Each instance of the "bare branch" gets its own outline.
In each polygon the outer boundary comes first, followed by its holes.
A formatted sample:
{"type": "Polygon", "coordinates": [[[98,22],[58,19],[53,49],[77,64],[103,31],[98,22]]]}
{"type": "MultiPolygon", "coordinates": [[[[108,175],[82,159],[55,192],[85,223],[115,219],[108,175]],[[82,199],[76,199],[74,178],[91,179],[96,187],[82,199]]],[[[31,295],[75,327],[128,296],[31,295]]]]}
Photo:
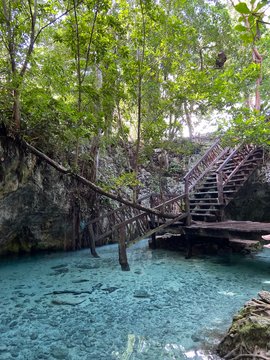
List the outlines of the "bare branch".
{"type": "Polygon", "coordinates": [[[98,3],[96,3],[96,9],[94,15],[93,24],[92,24],[90,37],[87,50],[86,59],[84,70],[84,72],[82,78],[82,82],[83,82],[85,78],[88,65],[89,61],[91,45],[92,45],[94,30],[97,18],[98,12],[98,3]]]}

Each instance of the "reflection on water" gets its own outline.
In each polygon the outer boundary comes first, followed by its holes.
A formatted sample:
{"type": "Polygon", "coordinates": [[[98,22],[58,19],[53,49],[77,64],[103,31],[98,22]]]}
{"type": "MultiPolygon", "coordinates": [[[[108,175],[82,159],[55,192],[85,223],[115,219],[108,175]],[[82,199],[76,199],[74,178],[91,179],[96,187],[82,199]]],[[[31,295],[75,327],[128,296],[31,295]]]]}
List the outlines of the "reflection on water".
{"type": "Polygon", "coordinates": [[[270,250],[266,249],[256,256],[248,257],[235,256],[231,257],[208,257],[194,258],[187,260],[179,253],[162,250],[148,250],[147,241],[143,241],[128,250],[131,272],[122,272],[117,261],[118,252],[116,245],[99,248],[100,259],[91,258],[87,249],[76,253],[54,254],[2,261],[0,267],[0,284],[1,288],[0,303],[0,359],[19,359],[32,360],[36,359],[93,360],[130,360],[205,359],[209,358],[202,349],[211,349],[231,322],[233,314],[249,299],[255,296],[261,289],[270,290],[270,250]]]}

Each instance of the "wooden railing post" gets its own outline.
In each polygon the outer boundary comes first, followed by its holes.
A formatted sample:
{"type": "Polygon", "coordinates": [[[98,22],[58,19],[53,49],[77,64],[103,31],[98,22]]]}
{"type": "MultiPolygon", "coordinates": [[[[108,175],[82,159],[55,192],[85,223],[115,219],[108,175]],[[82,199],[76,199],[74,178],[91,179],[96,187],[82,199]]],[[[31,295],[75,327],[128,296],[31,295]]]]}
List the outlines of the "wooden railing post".
{"type": "Polygon", "coordinates": [[[123,271],[129,271],[130,269],[128,262],[126,248],[126,242],[125,229],[125,225],[121,225],[119,228],[118,248],[119,252],[119,262],[123,271]]]}
{"type": "Polygon", "coordinates": [[[191,224],[191,218],[190,207],[189,190],[189,177],[185,178],[185,212],[187,213],[186,224],[188,226],[192,225],[191,224]]]}
{"type": "Polygon", "coordinates": [[[220,205],[222,205],[224,204],[224,200],[223,185],[223,173],[224,172],[220,171],[216,174],[217,180],[217,185],[218,197],[218,201],[220,205]]]}
{"type": "MultiPolygon", "coordinates": [[[[154,214],[150,214],[150,228],[151,230],[155,228],[156,227],[155,220],[155,216],[154,214]]],[[[156,233],[153,233],[151,236],[152,242],[151,240],[151,245],[152,249],[156,249],[157,246],[156,241],[156,233]]]]}
{"type": "Polygon", "coordinates": [[[219,213],[219,221],[224,221],[224,209],[225,205],[224,200],[224,194],[223,177],[223,171],[219,171],[216,175],[217,179],[217,184],[218,198],[218,202],[220,206],[219,213]]]}
{"type": "Polygon", "coordinates": [[[96,251],[95,242],[95,236],[93,228],[93,224],[91,224],[89,225],[90,239],[89,238],[90,245],[89,243],[90,247],[90,250],[93,257],[98,258],[99,258],[99,257],[96,251]]]}

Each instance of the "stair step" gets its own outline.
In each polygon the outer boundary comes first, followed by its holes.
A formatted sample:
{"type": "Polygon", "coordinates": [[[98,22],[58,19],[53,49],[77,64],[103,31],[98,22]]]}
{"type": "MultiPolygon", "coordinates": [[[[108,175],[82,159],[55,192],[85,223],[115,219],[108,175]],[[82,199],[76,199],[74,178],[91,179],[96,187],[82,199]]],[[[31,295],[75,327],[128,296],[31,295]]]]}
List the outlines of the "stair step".
{"type": "Polygon", "coordinates": [[[238,184],[241,185],[242,183],[243,182],[247,180],[245,178],[233,179],[231,178],[228,182],[228,184],[233,183],[237,184],[238,186],[238,184]]]}
{"type": "MultiPolygon", "coordinates": [[[[207,193],[205,192],[198,192],[194,193],[195,197],[197,195],[208,195],[206,194],[216,195],[217,197],[218,193],[217,191],[208,191],[207,193]]],[[[224,194],[228,194],[233,193],[236,191],[230,190],[226,191],[224,191],[224,194]]]]}
{"type": "Polygon", "coordinates": [[[234,174],[230,180],[245,181],[246,180],[246,176],[244,176],[240,174],[235,174],[235,176],[234,174]]]}
{"type": "Polygon", "coordinates": [[[224,187],[224,189],[225,191],[230,190],[235,190],[235,191],[241,187],[241,186],[239,183],[238,185],[234,184],[226,184],[224,187]]]}
{"type": "Polygon", "coordinates": [[[211,215],[211,213],[215,213],[219,210],[217,209],[211,209],[207,208],[209,209],[195,209],[191,210],[191,214],[196,214],[211,215]]]}
{"type": "Polygon", "coordinates": [[[219,205],[218,203],[218,199],[216,198],[211,197],[207,198],[208,197],[203,197],[201,198],[192,198],[190,199],[190,203],[196,203],[205,202],[207,203],[207,201],[211,201],[213,203],[208,203],[208,204],[219,205]]]}
{"type": "Polygon", "coordinates": [[[217,182],[215,178],[215,180],[213,179],[214,180],[210,179],[211,180],[206,179],[205,182],[205,184],[216,184],[217,182]]]}
{"type": "Polygon", "coordinates": [[[194,213],[192,214],[191,215],[192,219],[196,221],[196,220],[199,221],[215,222],[217,219],[216,215],[210,214],[204,214],[194,213]]]}
{"type": "Polygon", "coordinates": [[[252,247],[260,245],[260,241],[254,240],[245,239],[233,238],[234,239],[229,239],[229,243],[236,244],[247,247],[252,247]]]}
{"type": "Polygon", "coordinates": [[[213,206],[218,207],[221,205],[217,203],[200,202],[199,202],[198,201],[195,203],[190,204],[190,206],[210,206],[208,207],[213,206]]]}

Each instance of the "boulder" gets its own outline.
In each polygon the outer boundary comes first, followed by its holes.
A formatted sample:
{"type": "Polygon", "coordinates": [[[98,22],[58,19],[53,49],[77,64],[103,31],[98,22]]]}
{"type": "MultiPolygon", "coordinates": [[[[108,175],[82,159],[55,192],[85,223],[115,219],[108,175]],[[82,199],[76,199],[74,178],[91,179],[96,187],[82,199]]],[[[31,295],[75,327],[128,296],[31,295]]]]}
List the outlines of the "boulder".
{"type": "Polygon", "coordinates": [[[254,355],[254,359],[261,358],[270,359],[270,293],[266,291],[260,291],[258,299],[253,299],[247,302],[244,306],[234,318],[231,326],[217,348],[218,355],[227,359],[232,359],[238,357],[242,359],[250,359],[254,355]]]}

